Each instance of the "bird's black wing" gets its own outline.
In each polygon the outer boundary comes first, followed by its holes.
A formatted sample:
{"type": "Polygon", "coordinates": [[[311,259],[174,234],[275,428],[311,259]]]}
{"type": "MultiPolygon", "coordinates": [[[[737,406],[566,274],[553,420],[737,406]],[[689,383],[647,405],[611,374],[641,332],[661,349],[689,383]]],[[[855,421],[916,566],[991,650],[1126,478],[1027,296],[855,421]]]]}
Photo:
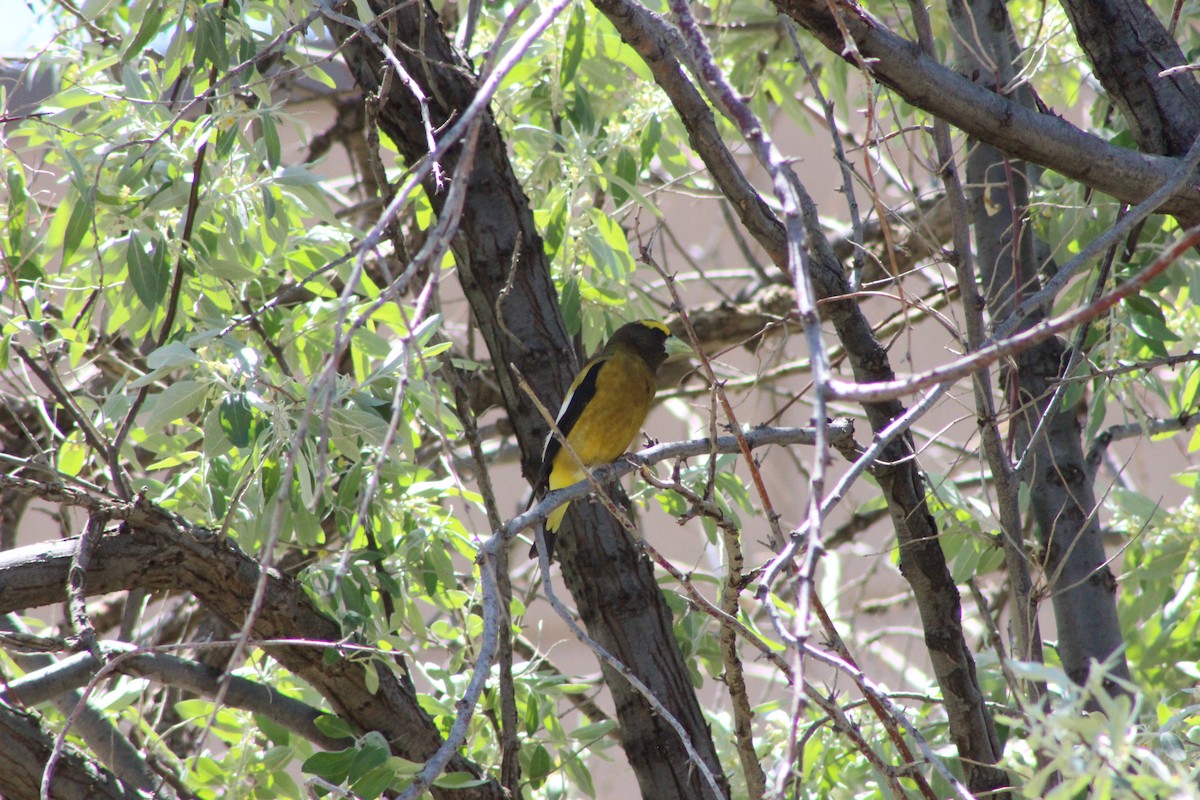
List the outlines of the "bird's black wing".
{"type": "MultiPolygon", "coordinates": [[[[564,439],[568,436],[582,414],[584,409],[596,393],[598,375],[609,359],[601,358],[588,363],[574,381],[556,419],[556,426],[564,439]]],[[[561,439],[552,432],[548,436],[543,450],[542,463],[535,489],[535,494],[540,496],[546,489],[555,458],[561,449],[561,439]]]]}

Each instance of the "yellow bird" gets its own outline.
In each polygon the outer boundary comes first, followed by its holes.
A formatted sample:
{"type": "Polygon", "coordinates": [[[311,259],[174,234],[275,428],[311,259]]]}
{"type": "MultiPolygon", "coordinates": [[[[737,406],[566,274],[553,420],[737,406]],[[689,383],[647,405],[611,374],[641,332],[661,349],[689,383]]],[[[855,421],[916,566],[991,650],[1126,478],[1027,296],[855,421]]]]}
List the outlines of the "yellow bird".
{"type": "MultiPolygon", "coordinates": [[[[666,326],[654,320],[641,320],[626,324],[617,330],[597,356],[587,363],[573,381],[557,415],[556,427],[568,446],[564,450],[561,438],[552,431],[545,442],[540,473],[535,488],[536,496],[577,483],[588,476],[580,464],[588,470],[615,460],[632,446],[640,432],[656,392],[656,374],[660,365],[670,356],[688,352],[688,346],[672,334],[666,326]]],[[[569,504],[565,504],[552,511],[544,525],[548,556],[553,556],[554,533],[558,530],[569,504]]],[[[537,558],[536,542],[530,552],[530,557],[537,558]]]]}

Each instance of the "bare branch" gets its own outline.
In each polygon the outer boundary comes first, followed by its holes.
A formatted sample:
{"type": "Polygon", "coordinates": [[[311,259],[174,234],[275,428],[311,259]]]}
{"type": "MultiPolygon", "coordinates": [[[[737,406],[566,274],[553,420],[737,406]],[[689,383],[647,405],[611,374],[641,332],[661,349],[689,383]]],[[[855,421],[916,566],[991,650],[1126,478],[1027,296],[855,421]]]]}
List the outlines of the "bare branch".
{"type": "MultiPolygon", "coordinates": [[[[1116,145],[1076,128],[1057,115],[1040,113],[1026,108],[936,62],[912,42],[901,37],[852,0],[775,0],[776,7],[811,33],[834,54],[850,59],[845,47],[851,43],[869,66],[873,76],[910,102],[1011,155],[1045,166],[1095,189],[1135,204],[1149,196],[1176,172],[1178,159],[1142,154],[1116,145]],[[852,37],[849,43],[843,38],[843,29],[852,37]]],[[[1200,223],[1200,195],[1194,178],[1189,189],[1181,191],[1161,208],[1190,224],[1200,223]]]]}

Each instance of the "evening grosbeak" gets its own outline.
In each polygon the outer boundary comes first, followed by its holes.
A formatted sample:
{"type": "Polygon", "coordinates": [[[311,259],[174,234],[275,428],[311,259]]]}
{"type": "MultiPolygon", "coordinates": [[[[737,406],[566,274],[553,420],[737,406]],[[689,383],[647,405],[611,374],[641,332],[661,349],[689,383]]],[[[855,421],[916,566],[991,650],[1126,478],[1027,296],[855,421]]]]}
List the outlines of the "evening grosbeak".
{"type": "MultiPolygon", "coordinates": [[[[615,460],[632,446],[640,432],[656,392],[656,371],[668,357],[688,352],[687,344],[671,334],[666,326],[654,320],[641,320],[624,325],[616,331],[604,347],[574,378],[556,418],[557,429],[576,458],[562,446],[562,439],[552,431],[545,442],[540,473],[535,488],[535,497],[586,479],[587,473],[579,464],[589,470],[615,460]]],[[[555,536],[569,504],[563,504],[551,512],[544,526],[548,557],[552,557],[555,536]]],[[[530,552],[530,558],[537,558],[536,541],[530,552]]]]}

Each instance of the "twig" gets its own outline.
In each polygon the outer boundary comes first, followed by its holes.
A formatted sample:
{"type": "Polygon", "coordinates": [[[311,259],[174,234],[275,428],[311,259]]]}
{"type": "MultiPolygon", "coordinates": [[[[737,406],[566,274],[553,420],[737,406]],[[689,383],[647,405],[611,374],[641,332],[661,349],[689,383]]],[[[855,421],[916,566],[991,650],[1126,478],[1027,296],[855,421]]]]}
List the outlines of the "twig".
{"type": "MultiPolygon", "coordinates": [[[[649,246],[642,246],[640,254],[641,259],[658,271],[672,297],[674,306],[687,333],[689,341],[700,362],[705,377],[713,388],[714,394],[721,405],[728,422],[733,428],[741,446],[740,450],[763,506],[763,512],[770,526],[774,545],[778,547],[784,541],[775,510],[758,466],[750,455],[750,448],[746,446],[739,422],[731,404],[717,379],[710,360],[705,352],[688,315],[672,279],[653,259],[649,246]]],[[[814,444],[820,445],[814,437],[814,444]]]]}
{"type": "Polygon", "coordinates": [[[94,513],[89,516],[78,547],[75,552],[68,574],[68,606],[71,620],[75,633],[75,646],[88,652],[99,661],[103,661],[104,657],[97,642],[95,630],[91,623],[86,610],[86,593],[87,573],[90,567],[90,562],[109,519],[102,513],[94,513]]]}
{"type": "MultiPolygon", "coordinates": [[[[112,448],[93,424],[89,416],[82,411],[72,394],[66,390],[56,374],[50,369],[41,365],[22,345],[12,342],[11,348],[28,368],[42,381],[65,411],[79,428],[88,444],[99,453],[104,454],[111,465],[113,460],[109,458],[112,448]]],[[[113,476],[115,488],[119,490],[124,484],[124,476],[118,468],[113,476]]]]}
{"type": "MultiPolygon", "coordinates": [[[[714,798],[725,798],[724,793],[711,769],[696,750],[687,731],[646,685],[619,660],[613,656],[601,645],[585,633],[555,594],[550,571],[550,563],[544,541],[538,542],[538,560],[545,594],[552,607],[572,632],[576,639],[590,648],[596,656],[626,680],[646,701],[654,710],[677,734],[693,765],[698,769],[711,791],[714,798]]],[[[498,531],[491,541],[503,541],[504,537],[498,531]]],[[[539,527],[537,533],[539,540],[543,539],[543,528],[539,527]]]]}
{"type": "MultiPolygon", "coordinates": [[[[798,178],[777,149],[763,125],[717,65],[686,0],[668,0],[686,45],[690,60],[703,88],[714,103],[735,125],[760,164],[771,176],[774,193],[781,206],[786,237],[786,265],[796,293],[797,310],[809,349],[814,389],[812,403],[816,432],[815,451],[810,472],[807,517],[809,545],[804,561],[800,564],[797,585],[797,612],[794,619],[795,641],[804,642],[809,634],[809,615],[813,573],[821,551],[822,502],[828,446],[826,410],[830,395],[831,370],[817,309],[817,296],[813,288],[806,246],[806,225],[801,207],[812,204],[798,178]]],[[[798,760],[797,747],[798,721],[806,699],[801,687],[804,681],[802,647],[794,647],[793,654],[796,685],[793,690],[788,756],[781,760],[773,788],[781,794],[798,760]]]]}
{"type": "Polygon", "coordinates": [[[891,700],[884,691],[879,688],[859,669],[849,664],[839,657],[808,645],[805,651],[811,656],[839,670],[851,678],[865,695],[869,694],[886,707],[891,715],[900,722],[918,746],[926,762],[932,766],[952,788],[955,795],[962,800],[978,800],[950,771],[903,712],[891,700]]]}
{"type": "MultiPolygon", "coordinates": [[[[608,484],[641,467],[669,459],[694,457],[714,453],[742,453],[741,443],[735,436],[723,436],[714,441],[708,438],[661,444],[622,458],[622,460],[599,468],[589,473],[590,478],[546,494],[541,501],[522,513],[509,519],[503,529],[506,539],[546,519],[551,511],[563,504],[587,495],[593,486],[591,480],[600,485],[608,484]]],[[[813,428],[753,428],[743,434],[745,445],[751,449],[773,444],[777,445],[814,444],[816,436],[813,428]]],[[[848,419],[836,419],[829,424],[830,434],[843,441],[850,441],[853,436],[853,425],[848,419]]],[[[0,476],[0,488],[4,477],[0,476]]]]}
{"type": "MultiPolygon", "coordinates": [[[[887,446],[932,408],[934,404],[949,388],[949,384],[942,384],[929,393],[920,401],[890,423],[875,439],[871,446],[863,452],[825,498],[822,512],[825,516],[837,505],[862,472],[872,467],[887,446]]],[[[784,568],[793,557],[808,533],[807,521],[792,533],[787,547],[769,562],[763,573],[756,593],[760,600],[770,597],[774,584],[784,568]]],[[[788,636],[781,623],[776,627],[782,636],[788,636]]],[[[767,603],[769,614],[773,609],[773,604],[767,603]]]]}
{"type": "MultiPolygon", "coordinates": [[[[428,149],[431,154],[438,148],[430,116],[428,99],[420,85],[407,71],[391,49],[368,24],[334,10],[329,0],[317,0],[317,5],[322,15],[357,31],[370,41],[383,55],[388,65],[392,67],[418,103],[428,149]]],[[[431,166],[434,179],[440,187],[443,181],[442,167],[438,161],[433,160],[431,166]]]]}
{"type": "MultiPolygon", "coordinates": [[[[1032,598],[1032,582],[1024,546],[1024,530],[1021,519],[1018,472],[1002,442],[989,371],[983,368],[973,374],[972,387],[984,455],[991,470],[996,491],[1007,572],[1014,599],[1016,641],[1023,658],[1040,662],[1042,658],[1040,631],[1032,598]]],[[[948,124],[942,119],[934,118],[934,136],[940,172],[950,207],[955,255],[954,265],[963,301],[962,306],[966,321],[968,349],[977,351],[984,343],[983,301],[975,281],[975,267],[969,231],[970,220],[964,188],[958,173],[948,124]]],[[[935,52],[932,29],[925,6],[917,0],[910,3],[920,43],[927,55],[935,52]]],[[[1032,681],[1029,686],[1031,697],[1044,693],[1044,687],[1032,681]]]]}
{"type": "MultiPolygon", "coordinates": [[[[509,572],[509,548],[503,544],[495,548],[495,571],[498,609],[500,617],[497,633],[499,637],[499,689],[501,708],[500,742],[501,746],[501,783],[514,798],[519,798],[521,772],[519,758],[518,722],[513,679],[513,638],[510,614],[512,595],[512,587],[509,572]]],[[[452,369],[449,374],[458,416],[463,425],[464,434],[476,465],[475,471],[479,492],[482,497],[491,529],[498,530],[502,524],[487,464],[480,441],[476,418],[470,406],[469,397],[460,372],[452,369]]]]}
{"type": "Polygon", "coordinates": [[[1176,417],[1148,419],[1142,421],[1112,425],[1097,435],[1091,444],[1085,461],[1093,471],[1099,465],[1104,453],[1112,442],[1137,436],[1152,435],[1176,431],[1191,430],[1200,424],[1200,408],[1182,413],[1176,417]]]}
{"type": "Polygon", "coordinates": [[[506,543],[500,535],[493,535],[480,549],[476,562],[479,569],[483,615],[483,630],[480,636],[481,644],[470,679],[462,697],[455,703],[456,713],[451,729],[432,757],[427,760],[410,785],[399,796],[398,800],[415,800],[423,795],[441,773],[465,741],[478,700],[484,689],[497,653],[499,624],[502,616],[499,606],[499,595],[496,584],[497,553],[506,543]]]}
{"type": "Polygon", "coordinates": [[[993,340],[1002,339],[1017,329],[1023,319],[1037,309],[1052,302],[1076,271],[1107,248],[1116,244],[1137,225],[1175,195],[1178,190],[1191,180],[1200,161],[1200,137],[1199,135],[1187,153],[1179,160],[1173,172],[1156,190],[1131,209],[1127,215],[1102,234],[1091,241],[1072,259],[1060,267],[1057,273],[1036,293],[1023,302],[1010,318],[995,326],[993,340]]]}
{"type": "Polygon", "coordinates": [[[1200,225],[1187,230],[1166,252],[1132,278],[1124,282],[1096,301],[1041,323],[1005,339],[1000,340],[949,363],[905,378],[867,383],[854,383],[832,379],[829,387],[832,398],[867,402],[882,402],[899,398],[937,384],[960,379],[1003,358],[1022,352],[1062,332],[1103,314],[1126,298],[1137,294],[1190,249],[1200,243],[1200,225]]]}

